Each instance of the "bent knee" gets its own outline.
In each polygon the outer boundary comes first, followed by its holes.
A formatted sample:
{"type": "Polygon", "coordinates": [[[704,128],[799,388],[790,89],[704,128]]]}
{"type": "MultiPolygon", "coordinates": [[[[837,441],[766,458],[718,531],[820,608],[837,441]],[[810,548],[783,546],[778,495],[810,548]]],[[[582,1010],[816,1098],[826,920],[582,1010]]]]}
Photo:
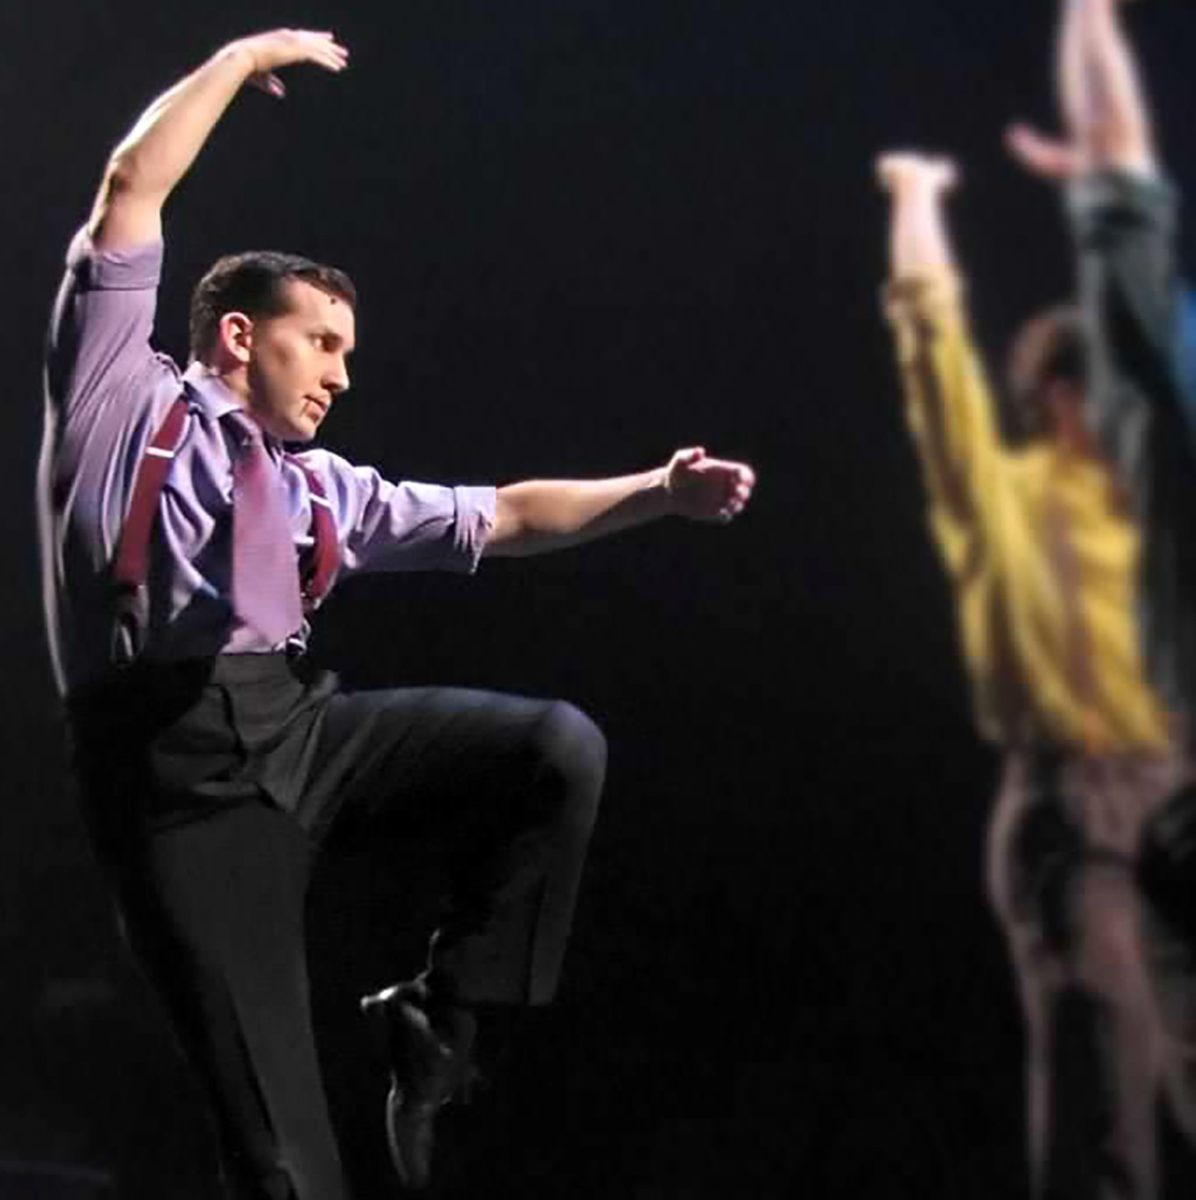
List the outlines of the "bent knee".
{"type": "Polygon", "coordinates": [[[595,802],[604,777],[607,758],[607,744],[604,734],[590,717],[572,704],[562,701],[553,701],[548,705],[543,719],[539,722],[534,739],[541,766],[561,782],[565,791],[580,796],[592,794],[595,802]]]}

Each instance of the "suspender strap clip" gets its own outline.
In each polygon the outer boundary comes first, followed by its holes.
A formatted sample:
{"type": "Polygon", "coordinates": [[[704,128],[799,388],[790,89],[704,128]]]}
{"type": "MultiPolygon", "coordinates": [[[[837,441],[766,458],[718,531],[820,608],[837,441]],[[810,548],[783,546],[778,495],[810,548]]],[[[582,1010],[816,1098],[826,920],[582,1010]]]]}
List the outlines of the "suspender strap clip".
{"type": "Polygon", "coordinates": [[[131,666],[143,650],[145,638],[144,633],[148,620],[148,601],[147,590],[144,585],[134,587],[118,585],[115,589],[113,604],[113,619],[109,659],[114,667],[123,668],[131,666]]]}
{"type": "Polygon", "coordinates": [[[300,588],[305,613],[309,615],[318,607],[331,588],[339,563],[338,537],[332,510],[323,481],[318,473],[292,454],[287,459],[302,471],[307,481],[311,506],[313,546],[308,563],[301,573],[300,588]]]}

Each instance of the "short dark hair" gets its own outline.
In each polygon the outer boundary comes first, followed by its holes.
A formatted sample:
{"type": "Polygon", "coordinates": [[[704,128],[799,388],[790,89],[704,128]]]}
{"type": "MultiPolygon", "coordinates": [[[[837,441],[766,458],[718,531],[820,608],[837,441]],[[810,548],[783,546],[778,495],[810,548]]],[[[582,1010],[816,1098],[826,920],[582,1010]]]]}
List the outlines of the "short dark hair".
{"type": "Polygon", "coordinates": [[[222,257],[213,264],[196,286],[191,296],[189,326],[191,355],[199,359],[208,354],[215,345],[220,319],[228,312],[243,312],[254,318],[278,316],[287,312],[286,284],[295,281],[306,283],[342,300],[355,309],[357,300],[355,288],[347,273],[300,256],[271,251],[251,251],[222,257]]]}
{"type": "Polygon", "coordinates": [[[1088,343],[1081,312],[1075,305],[1062,304],[1049,308],[1026,321],[1015,337],[1008,357],[1008,387],[1014,436],[1031,439],[1048,435],[1052,430],[1051,416],[1045,403],[1045,389],[1049,383],[1061,381],[1083,388],[1087,385],[1089,364],[1088,343]]]}

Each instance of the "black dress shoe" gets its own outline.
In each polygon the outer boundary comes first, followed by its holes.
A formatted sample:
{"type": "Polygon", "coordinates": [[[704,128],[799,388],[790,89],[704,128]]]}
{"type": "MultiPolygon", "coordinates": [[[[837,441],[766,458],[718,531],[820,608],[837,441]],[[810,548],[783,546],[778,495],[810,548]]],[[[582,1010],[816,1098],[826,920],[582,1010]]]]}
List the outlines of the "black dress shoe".
{"type": "Polygon", "coordinates": [[[402,1185],[411,1191],[427,1187],[434,1141],[434,1121],[439,1109],[456,1096],[466,1100],[477,1075],[471,1059],[476,1024],[471,1013],[462,1009],[450,1009],[445,1029],[435,1029],[427,1011],[427,990],[419,981],[396,985],[362,998],[361,1007],[390,1066],[391,1084],[386,1107],[386,1126],[391,1157],[402,1185]]]}

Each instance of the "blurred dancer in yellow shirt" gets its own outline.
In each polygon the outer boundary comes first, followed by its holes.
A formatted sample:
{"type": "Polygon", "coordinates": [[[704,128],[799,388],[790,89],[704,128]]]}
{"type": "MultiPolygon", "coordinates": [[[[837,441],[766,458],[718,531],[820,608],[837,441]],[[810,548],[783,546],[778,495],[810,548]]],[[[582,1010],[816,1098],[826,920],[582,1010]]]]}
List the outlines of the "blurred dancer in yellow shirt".
{"type": "Polygon", "coordinates": [[[1159,750],[1167,744],[1166,721],[1143,677],[1133,613],[1138,537],[1119,487],[1083,422],[1085,347],[1076,312],[1054,309],[1027,324],[1013,353],[1023,414],[1032,431],[1023,445],[1009,445],[999,431],[994,399],[968,329],[964,285],[951,259],[941,205],[956,180],[954,166],[946,160],[891,154],[879,166],[893,200],[893,277],[886,294],[906,399],[906,413],[924,469],[931,528],[956,591],[960,627],[980,727],[987,737],[1006,744],[1063,746],[1092,754],[1159,750]]]}
{"type": "MultiPolygon", "coordinates": [[[[1156,1106],[1170,1080],[1182,1080],[1189,1057],[1184,1010],[1192,984],[1190,972],[1153,969],[1192,958],[1156,919],[1138,881],[1143,831],[1191,776],[1165,708],[1148,682],[1139,650],[1137,611],[1140,545],[1131,494],[1091,430],[1094,357],[1115,349],[1095,339],[1078,308],[1054,308],[1027,323],[1012,347],[1009,396],[1024,435],[1015,446],[1001,436],[991,389],[969,333],[964,287],[946,227],[945,200],[958,184],[955,166],[945,159],[905,153],[884,156],[877,168],[891,200],[891,278],[885,293],[911,428],[926,483],[929,523],[955,590],[960,634],[980,731],[1005,749],[1005,767],[989,833],[990,897],[1009,944],[1026,1021],[1029,1155],[1035,1200],[1147,1200],[1158,1195],[1156,1106]]],[[[1067,72],[1103,81],[1109,107],[1141,102],[1112,0],[1064,0],[1060,60],[1067,72]]],[[[1128,189],[1160,189],[1158,180],[1102,176],[1095,161],[1076,162],[1080,180],[1071,209],[1078,226],[1114,229],[1128,189]]],[[[1038,161],[1065,151],[1022,130],[1012,137],[1015,150],[1038,161]]],[[[1087,240],[1086,255],[1114,253],[1117,237],[1087,240]]],[[[1173,1109],[1185,1123],[1186,1103],[1173,1109]]]]}

